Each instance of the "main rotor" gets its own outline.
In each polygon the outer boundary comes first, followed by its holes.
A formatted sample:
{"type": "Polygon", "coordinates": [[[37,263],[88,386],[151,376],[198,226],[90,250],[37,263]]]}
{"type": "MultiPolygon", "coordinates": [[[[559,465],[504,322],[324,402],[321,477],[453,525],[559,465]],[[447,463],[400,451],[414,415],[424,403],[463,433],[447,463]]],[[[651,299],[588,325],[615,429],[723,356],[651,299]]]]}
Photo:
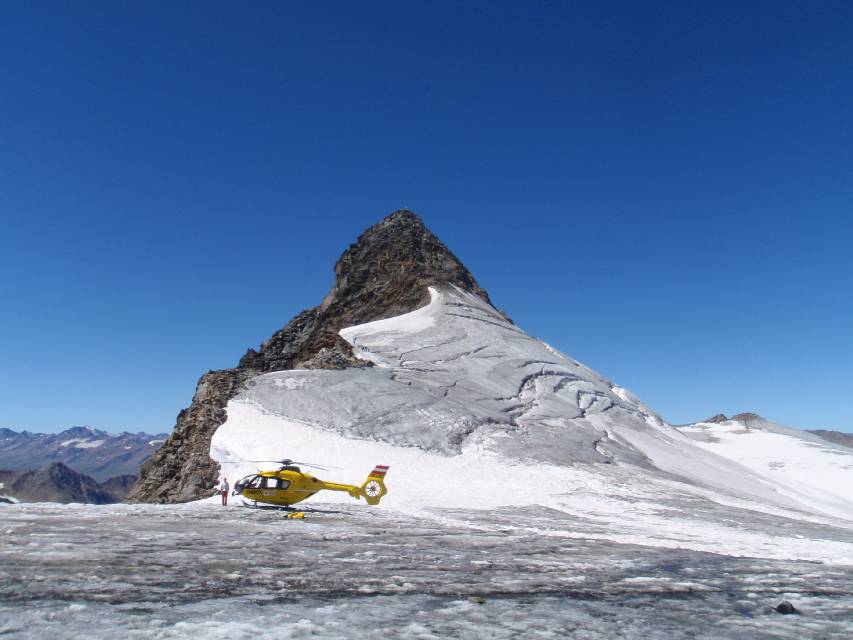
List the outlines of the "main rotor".
{"type": "Polygon", "coordinates": [[[222,461],[222,464],[240,464],[244,462],[258,463],[274,463],[280,465],[279,470],[285,470],[289,469],[294,470],[299,470],[296,465],[309,467],[326,471],[333,469],[341,469],[337,467],[297,461],[287,458],[277,460],[270,459],[260,460],[226,461],[222,461]]]}

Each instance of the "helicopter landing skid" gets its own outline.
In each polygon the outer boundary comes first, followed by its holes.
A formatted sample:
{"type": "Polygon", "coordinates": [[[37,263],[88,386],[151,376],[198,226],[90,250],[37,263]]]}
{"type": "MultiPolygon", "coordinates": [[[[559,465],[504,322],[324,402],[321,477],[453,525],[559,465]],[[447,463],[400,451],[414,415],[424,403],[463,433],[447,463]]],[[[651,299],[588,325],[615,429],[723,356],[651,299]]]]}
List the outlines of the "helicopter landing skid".
{"type": "Polygon", "coordinates": [[[278,505],[262,504],[255,501],[249,502],[243,499],[242,502],[243,506],[252,509],[274,511],[279,511],[287,513],[321,513],[325,514],[334,513],[343,513],[339,511],[329,510],[321,510],[308,507],[298,508],[285,505],[278,505]]]}
{"type": "Polygon", "coordinates": [[[265,510],[290,512],[301,511],[301,509],[297,509],[293,507],[284,505],[276,505],[264,504],[253,501],[242,500],[243,506],[254,509],[265,510]]]}

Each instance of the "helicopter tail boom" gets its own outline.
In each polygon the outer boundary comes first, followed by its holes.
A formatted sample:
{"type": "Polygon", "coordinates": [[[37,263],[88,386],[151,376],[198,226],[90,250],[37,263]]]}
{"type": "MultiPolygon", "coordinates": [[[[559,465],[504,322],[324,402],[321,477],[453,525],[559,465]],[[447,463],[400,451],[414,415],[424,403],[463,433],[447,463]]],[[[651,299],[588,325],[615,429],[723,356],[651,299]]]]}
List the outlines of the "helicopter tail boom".
{"type": "Polygon", "coordinates": [[[384,478],[389,468],[387,465],[377,465],[370,473],[365,481],[360,488],[360,493],[369,505],[378,505],[382,497],[387,494],[387,488],[384,483],[384,478]]]}

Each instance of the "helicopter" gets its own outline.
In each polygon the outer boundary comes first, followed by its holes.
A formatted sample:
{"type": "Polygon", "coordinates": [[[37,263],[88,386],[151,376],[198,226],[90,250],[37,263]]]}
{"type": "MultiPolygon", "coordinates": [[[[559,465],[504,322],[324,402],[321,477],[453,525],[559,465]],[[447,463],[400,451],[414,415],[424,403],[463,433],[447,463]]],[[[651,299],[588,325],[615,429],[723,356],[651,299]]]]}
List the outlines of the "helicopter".
{"type": "Polygon", "coordinates": [[[319,479],[300,469],[299,465],[327,470],[327,467],[286,459],[274,461],[247,461],[251,462],[274,462],[280,465],[277,470],[263,471],[245,476],[234,485],[232,495],[242,495],[244,506],[262,508],[261,503],[286,510],[292,505],[300,502],[323,490],[339,491],[344,492],[357,499],[364,498],[368,505],[377,505],[388,492],[383,480],[390,466],[378,464],[368,475],[366,479],[360,486],[329,482],[319,479]]]}

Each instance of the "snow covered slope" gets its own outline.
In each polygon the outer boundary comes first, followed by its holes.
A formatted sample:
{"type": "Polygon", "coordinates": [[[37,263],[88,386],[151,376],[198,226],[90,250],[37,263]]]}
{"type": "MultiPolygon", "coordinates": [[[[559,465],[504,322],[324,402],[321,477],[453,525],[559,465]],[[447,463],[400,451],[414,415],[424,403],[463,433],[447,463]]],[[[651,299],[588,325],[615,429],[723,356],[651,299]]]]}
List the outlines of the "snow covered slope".
{"type": "MultiPolygon", "coordinates": [[[[695,490],[712,489],[709,495],[754,501],[760,504],[853,518],[853,502],[816,500],[813,490],[779,485],[764,473],[708,450],[706,443],[696,443],[666,423],[628,391],[521,331],[478,297],[455,288],[431,289],[431,302],[423,308],[401,316],[344,329],[341,334],[360,356],[376,366],[361,369],[280,371],[252,379],[247,390],[228,404],[228,419],[212,438],[211,457],[223,461],[294,458],[343,467],[352,482],[378,463],[391,464],[394,482],[387,504],[430,506],[484,506],[536,504],[570,508],[579,490],[599,495],[596,504],[606,504],[613,493],[636,493],[640,486],[666,492],[673,477],[688,481],[695,490]],[[447,487],[435,487],[435,477],[451,479],[447,487]]],[[[223,475],[235,477],[257,470],[255,464],[223,465],[223,475]]]]}
{"type": "Polygon", "coordinates": [[[717,423],[702,422],[682,427],[681,431],[693,439],[703,449],[732,460],[750,469],[754,473],[774,483],[781,492],[798,497],[807,496],[812,505],[823,511],[842,515],[851,511],[853,503],[853,450],[830,442],[812,434],[773,423],[756,416],[744,420],[732,419],[717,423]]]}

